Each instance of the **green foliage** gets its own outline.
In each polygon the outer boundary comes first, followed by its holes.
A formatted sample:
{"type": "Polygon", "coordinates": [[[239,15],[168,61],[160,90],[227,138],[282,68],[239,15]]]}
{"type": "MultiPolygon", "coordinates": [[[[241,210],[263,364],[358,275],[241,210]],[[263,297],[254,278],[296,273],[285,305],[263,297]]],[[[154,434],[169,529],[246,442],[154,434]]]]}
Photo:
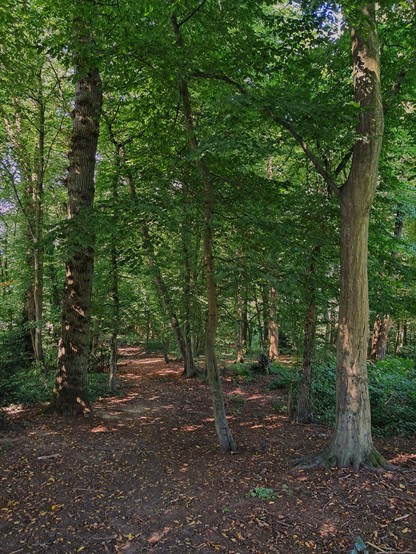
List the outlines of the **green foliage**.
{"type": "Polygon", "coordinates": [[[272,375],[276,375],[276,377],[268,386],[269,389],[272,390],[283,388],[289,390],[292,383],[297,383],[299,379],[299,371],[297,367],[284,364],[280,364],[277,362],[273,362],[270,366],[270,372],[272,375]]]}
{"type": "MultiPolygon", "coordinates": [[[[28,368],[19,369],[6,381],[0,382],[3,393],[1,400],[1,404],[5,405],[10,404],[22,404],[29,405],[42,403],[50,401],[55,379],[55,374],[53,371],[47,372],[37,365],[34,364],[28,368]]],[[[115,395],[109,390],[108,379],[108,374],[102,373],[89,373],[88,380],[89,395],[92,402],[101,397],[109,397],[115,395]]],[[[121,394],[121,392],[117,392],[116,395],[121,394]]]]}
{"type": "MultiPolygon", "coordinates": [[[[372,425],[375,433],[386,435],[400,435],[407,436],[416,432],[416,371],[413,359],[405,359],[397,357],[391,357],[368,366],[370,399],[371,403],[372,425]]],[[[335,403],[336,381],[335,360],[313,366],[312,391],[314,413],[322,421],[332,425],[335,420],[335,403]]],[[[273,364],[273,373],[277,373],[277,378],[267,387],[273,390],[281,388],[292,391],[292,401],[296,404],[297,391],[300,384],[300,370],[294,367],[273,364]]]]}
{"type": "Polygon", "coordinates": [[[416,432],[416,371],[413,360],[391,357],[369,366],[369,384],[372,413],[372,423],[374,428],[378,433],[387,434],[409,435],[416,432]]]}
{"type": "Polygon", "coordinates": [[[249,496],[251,497],[258,498],[262,500],[267,501],[273,500],[276,496],[276,492],[274,488],[255,487],[249,491],[249,496]]]}

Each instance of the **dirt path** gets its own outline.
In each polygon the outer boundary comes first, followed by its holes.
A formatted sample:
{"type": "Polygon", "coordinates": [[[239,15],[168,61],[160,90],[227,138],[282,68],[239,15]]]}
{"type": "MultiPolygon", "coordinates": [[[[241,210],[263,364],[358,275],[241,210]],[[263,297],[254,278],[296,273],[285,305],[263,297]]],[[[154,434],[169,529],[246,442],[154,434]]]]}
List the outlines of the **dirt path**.
{"type": "Polygon", "coordinates": [[[399,465],[400,471],[381,475],[363,471],[358,475],[346,470],[291,470],[291,460],[321,448],[329,436],[325,427],[292,425],[274,410],[278,393],[265,390],[265,379],[255,383],[237,383],[226,377],[224,383],[231,426],[240,450],[237,455],[221,455],[217,447],[207,384],[181,377],[182,367],[176,363],[166,365],[161,358],[138,353],[138,349],[125,349],[120,371],[129,386],[126,398],[107,399],[96,404],[94,418],[73,420],[43,415],[35,410],[25,411],[1,438],[0,445],[1,553],[154,553],[320,553],[349,553],[359,534],[369,546],[369,552],[416,552],[416,455],[413,441],[396,438],[378,442],[378,446],[387,457],[399,465]]]}

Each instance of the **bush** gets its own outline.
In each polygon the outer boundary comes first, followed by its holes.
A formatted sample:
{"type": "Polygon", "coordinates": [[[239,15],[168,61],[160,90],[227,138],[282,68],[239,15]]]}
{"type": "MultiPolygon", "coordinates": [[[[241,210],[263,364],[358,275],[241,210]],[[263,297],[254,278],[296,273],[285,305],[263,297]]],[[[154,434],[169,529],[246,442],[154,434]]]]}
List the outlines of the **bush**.
{"type": "MultiPolygon", "coordinates": [[[[17,371],[8,381],[6,390],[1,400],[2,405],[13,404],[22,404],[29,405],[47,402],[51,399],[52,392],[55,380],[55,371],[50,371],[45,373],[40,367],[34,365],[29,368],[17,371]]],[[[109,389],[109,379],[108,374],[100,373],[88,373],[88,383],[90,400],[93,402],[100,397],[115,396],[109,389]]]]}
{"type": "MultiPolygon", "coordinates": [[[[372,426],[375,433],[389,435],[393,434],[407,436],[416,433],[416,371],[413,360],[395,357],[391,357],[368,366],[369,382],[369,389],[372,412],[372,426]]],[[[333,425],[335,421],[335,410],[336,376],[335,361],[328,362],[313,366],[312,389],[314,412],[317,417],[328,424],[333,425]]],[[[273,364],[272,372],[277,373],[277,377],[268,387],[272,389],[283,388],[292,391],[292,404],[296,404],[297,391],[300,384],[300,368],[273,364]]]]}
{"type": "Polygon", "coordinates": [[[372,423],[375,430],[382,434],[409,435],[416,432],[416,370],[412,359],[404,359],[396,357],[390,357],[373,365],[369,365],[369,384],[372,409],[372,423]]]}

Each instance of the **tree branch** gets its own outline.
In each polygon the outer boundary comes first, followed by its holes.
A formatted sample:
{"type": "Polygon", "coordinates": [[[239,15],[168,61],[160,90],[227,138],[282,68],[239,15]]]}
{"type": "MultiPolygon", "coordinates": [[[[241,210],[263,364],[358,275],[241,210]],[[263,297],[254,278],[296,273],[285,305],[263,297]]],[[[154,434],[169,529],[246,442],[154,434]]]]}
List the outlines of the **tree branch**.
{"type": "Polygon", "coordinates": [[[337,185],[335,181],[328,171],[326,170],[318,159],[308,146],[301,136],[295,131],[288,121],[281,117],[277,116],[270,110],[268,112],[272,119],[277,123],[287,130],[301,147],[305,154],[312,163],[318,173],[324,180],[330,189],[338,196],[340,196],[340,189],[337,185]]]}
{"type": "Polygon", "coordinates": [[[180,22],[178,23],[178,27],[180,27],[192,18],[204,5],[207,1],[208,0],[202,0],[198,6],[187,16],[180,22]]]}

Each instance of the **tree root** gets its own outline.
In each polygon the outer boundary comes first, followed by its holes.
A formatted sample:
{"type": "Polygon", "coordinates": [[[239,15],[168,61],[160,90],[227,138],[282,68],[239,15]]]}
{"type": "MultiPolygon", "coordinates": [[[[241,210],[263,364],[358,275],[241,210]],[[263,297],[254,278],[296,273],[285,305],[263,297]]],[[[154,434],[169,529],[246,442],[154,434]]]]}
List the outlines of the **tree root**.
{"type": "Polygon", "coordinates": [[[329,468],[334,468],[351,467],[356,473],[361,468],[375,472],[381,472],[398,469],[397,467],[391,464],[373,447],[368,455],[362,458],[350,456],[348,459],[344,457],[342,452],[338,456],[334,451],[333,444],[320,453],[311,455],[295,461],[294,467],[297,469],[310,469],[318,467],[329,468]]]}

